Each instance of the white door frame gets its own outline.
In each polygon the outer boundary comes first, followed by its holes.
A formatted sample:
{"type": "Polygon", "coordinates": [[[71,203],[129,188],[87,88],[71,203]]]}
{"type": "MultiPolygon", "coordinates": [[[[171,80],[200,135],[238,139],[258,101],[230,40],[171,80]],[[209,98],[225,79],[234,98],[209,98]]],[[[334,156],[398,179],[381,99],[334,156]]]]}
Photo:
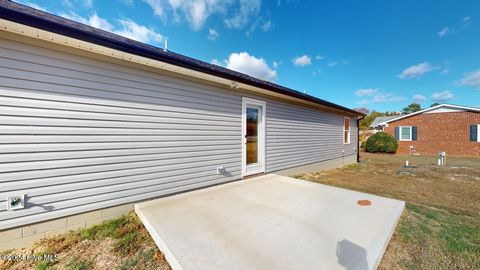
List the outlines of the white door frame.
{"type": "Polygon", "coordinates": [[[242,158],[242,177],[254,174],[265,173],[266,163],[265,165],[266,155],[266,102],[264,101],[252,99],[250,98],[242,97],[242,158]],[[261,108],[261,115],[259,118],[258,141],[258,163],[251,165],[247,166],[246,151],[246,141],[247,143],[246,134],[246,122],[247,120],[246,113],[248,105],[250,105],[261,108]]]}

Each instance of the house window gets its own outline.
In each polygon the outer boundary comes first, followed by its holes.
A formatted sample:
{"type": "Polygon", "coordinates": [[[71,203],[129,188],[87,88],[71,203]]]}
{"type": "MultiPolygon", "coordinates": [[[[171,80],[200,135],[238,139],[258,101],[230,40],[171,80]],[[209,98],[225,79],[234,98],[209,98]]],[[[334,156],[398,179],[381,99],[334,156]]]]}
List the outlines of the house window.
{"type": "Polygon", "coordinates": [[[394,134],[395,138],[400,141],[416,141],[418,136],[417,131],[418,130],[417,126],[397,126],[396,128],[395,126],[394,134]]]}
{"type": "Polygon", "coordinates": [[[470,128],[470,141],[475,142],[480,142],[480,125],[471,125],[470,128]]]}
{"type": "Polygon", "coordinates": [[[412,139],[412,127],[410,126],[403,126],[401,127],[400,128],[400,141],[411,141],[412,139]]]}
{"type": "Polygon", "coordinates": [[[344,130],[343,138],[344,144],[350,144],[350,119],[348,118],[344,118],[344,127],[343,132],[344,130]]]}

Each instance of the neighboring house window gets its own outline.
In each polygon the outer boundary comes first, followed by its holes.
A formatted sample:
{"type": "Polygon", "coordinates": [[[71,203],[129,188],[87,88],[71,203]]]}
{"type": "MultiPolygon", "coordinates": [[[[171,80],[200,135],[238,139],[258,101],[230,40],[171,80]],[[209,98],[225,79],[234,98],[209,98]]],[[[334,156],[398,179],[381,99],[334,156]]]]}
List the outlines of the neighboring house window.
{"type": "Polygon", "coordinates": [[[417,140],[417,127],[415,126],[402,126],[398,127],[395,127],[395,138],[400,141],[413,141],[417,140]]]}
{"type": "Polygon", "coordinates": [[[403,141],[411,141],[411,127],[406,127],[402,126],[401,128],[400,126],[400,140],[403,141]]]}
{"type": "Polygon", "coordinates": [[[344,144],[349,144],[350,142],[350,119],[348,118],[344,118],[344,136],[343,134],[344,140],[344,144]]]}
{"type": "Polygon", "coordinates": [[[470,141],[475,142],[480,142],[480,138],[479,133],[480,129],[480,125],[471,125],[470,128],[470,141]]]}

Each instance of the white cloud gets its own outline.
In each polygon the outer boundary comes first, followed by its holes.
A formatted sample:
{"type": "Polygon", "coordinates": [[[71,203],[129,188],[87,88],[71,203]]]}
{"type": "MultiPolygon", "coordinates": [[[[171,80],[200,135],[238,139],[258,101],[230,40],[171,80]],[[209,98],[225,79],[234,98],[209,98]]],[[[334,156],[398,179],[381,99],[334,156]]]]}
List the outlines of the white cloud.
{"type": "Polygon", "coordinates": [[[477,89],[480,89],[480,69],[475,71],[467,73],[458,83],[461,86],[471,86],[477,89]]]}
{"type": "Polygon", "coordinates": [[[239,0],[239,7],[236,11],[233,17],[224,20],[225,25],[229,28],[234,28],[238,29],[242,28],[247,25],[251,18],[253,18],[257,16],[260,10],[261,0],[239,0]]]}
{"type": "MultiPolygon", "coordinates": [[[[163,1],[157,0],[142,0],[146,3],[151,7],[155,15],[162,18],[164,17],[164,14],[163,1]]],[[[133,0],[132,1],[133,3],[133,0]]]]}
{"type": "Polygon", "coordinates": [[[462,26],[464,28],[468,28],[470,25],[472,21],[472,18],[469,16],[467,16],[463,18],[462,23],[463,23],[462,26]]]}
{"type": "Polygon", "coordinates": [[[401,96],[395,95],[391,93],[379,93],[375,94],[372,100],[372,102],[377,103],[393,103],[400,102],[406,100],[403,96],[401,96]]]}
{"type": "Polygon", "coordinates": [[[418,103],[422,103],[426,101],[428,99],[424,96],[419,94],[417,94],[413,96],[413,101],[418,103]]]}
{"type": "Polygon", "coordinates": [[[312,75],[315,76],[319,75],[323,72],[322,71],[321,69],[316,69],[318,70],[313,71],[312,75]]]}
{"type": "Polygon", "coordinates": [[[327,66],[330,67],[334,67],[340,65],[348,65],[349,63],[349,61],[344,59],[340,60],[332,60],[327,63],[327,66]]]}
{"type": "Polygon", "coordinates": [[[447,90],[445,91],[433,93],[431,97],[433,101],[438,102],[444,102],[452,100],[454,98],[454,94],[450,91],[447,90]]]}
{"type": "Polygon", "coordinates": [[[378,93],[379,92],[378,89],[372,88],[367,88],[365,89],[359,89],[355,91],[355,95],[359,97],[370,96],[372,96],[378,93]]]}
{"type": "Polygon", "coordinates": [[[212,14],[225,12],[226,8],[232,4],[232,0],[227,0],[223,1],[219,0],[196,0],[192,1],[188,0],[142,0],[151,7],[155,15],[165,21],[170,13],[175,21],[179,22],[185,19],[195,31],[201,29],[205,22],[212,14]]]}
{"type": "Polygon", "coordinates": [[[208,10],[209,7],[206,2],[202,1],[195,1],[188,4],[186,14],[187,14],[187,18],[190,22],[192,25],[193,29],[197,30],[200,29],[208,17],[210,12],[208,10]]]}
{"type": "Polygon", "coordinates": [[[458,81],[458,85],[461,86],[471,86],[475,88],[480,89],[480,69],[475,71],[467,73],[462,79],[458,81]]]}
{"type": "Polygon", "coordinates": [[[446,27],[442,28],[439,32],[438,30],[437,34],[439,37],[443,37],[447,35],[454,34],[456,31],[455,30],[448,27],[446,27]]]}
{"type": "Polygon", "coordinates": [[[258,28],[260,28],[263,32],[267,32],[273,29],[274,25],[272,21],[271,20],[267,20],[267,21],[260,17],[257,17],[257,19],[252,21],[249,27],[245,33],[248,37],[249,36],[258,28]]]}
{"type": "Polygon", "coordinates": [[[118,27],[116,27],[107,20],[100,17],[94,12],[90,17],[86,18],[82,17],[75,13],[72,12],[68,13],[62,13],[58,15],[85,24],[126,37],[132,39],[145,43],[157,43],[163,41],[163,36],[152,29],[145,26],[141,25],[130,19],[126,18],[117,20],[118,24],[118,27]]]}
{"type": "Polygon", "coordinates": [[[397,75],[398,78],[403,79],[409,79],[418,77],[434,69],[428,62],[425,62],[406,68],[401,74],[397,75]]]}
{"type": "Polygon", "coordinates": [[[278,68],[281,63],[281,62],[274,61],[272,64],[272,65],[274,69],[278,68]]]}
{"type": "Polygon", "coordinates": [[[89,9],[93,8],[94,4],[94,0],[61,0],[60,2],[65,6],[70,9],[72,9],[76,7],[81,6],[85,8],[89,9]]]}
{"type": "Polygon", "coordinates": [[[449,65],[444,65],[446,66],[441,67],[440,73],[443,74],[448,74],[450,71],[449,65]]]}
{"type": "Polygon", "coordinates": [[[270,30],[271,28],[272,30],[273,24],[270,20],[266,22],[261,26],[263,27],[261,27],[264,32],[266,32],[270,30]]]}
{"type": "Polygon", "coordinates": [[[303,67],[311,64],[311,58],[307,55],[302,55],[304,56],[299,56],[294,58],[292,61],[295,66],[298,66],[303,67]]]}
{"type": "MultiPolygon", "coordinates": [[[[301,1],[299,0],[285,0],[284,2],[287,4],[293,3],[296,4],[297,4],[301,1]]],[[[277,7],[280,7],[282,3],[282,0],[277,0],[277,7]]]]}
{"type": "Polygon", "coordinates": [[[122,2],[124,2],[127,6],[132,7],[134,4],[134,0],[122,0],[122,2]]]}
{"type": "Polygon", "coordinates": [[[74,5],[72,1],[74,0],[60,0],[59,2],[65,6],[71,8],[73,8],[74,5]]]}
{"type": "Polygon", "coordinates": [[[36,9],[47,12],[48,10],[48,9],[35,3],[29,2],[31,1],[25,1],[21,0],[19,1],[15,1],[17,2],[24,5],[29,6],[36,9]]]}
{"type": "Polygon", "coordinates": [[[319,54],[315,56],[315,59],[318,60],[323,60],[324,58],[324,56],[320,54],[319,54]]]}
{"type": "Polygon", "coordinates": [[[336,61],[330,61],[330,63],[329,61],[327,65],[330,67],[334,67],[337,66],[338,62],[336,61]]]}
{"type": "Polygon", "coordinates": [[[72,20],[85,24],[89,25],[96,28],[111,32],[114,32],[114,28],[112,24],[107,20],[102,18],[97,15],[97,13],[94,13],[87,18],[81,16],[73,12],[69,12],[71,13],[60,13],[59,16],[72,20]]]}
{"type": "Polygon", "coordinates": [[[472,21],[472,17],[468,16],[465,16],[457,26],[456,28],[449,27],[447,26],[443,27],[440,31],[436,32],[439,37],[444,37],[448,35],[454,34],[467,28],[471,25],[472,21]]]}
{"type": "MultiPolygon", "coordinates": [[[[242,29],[253,21],[257,23],[264,20],[258,17],[261,7],[261,0],[142,0],[151,7],[155,15],[160,18],[165,22],[170,16],[174,22],[178,22],[187,21],[191,27],[196,31],[200,30],[211,16],[216,15],[221,15],[227,28],[242,29]]],[[[260,27],[265,31],[270,30],[273,26],[272,21],[265,21],[260,27]]],[[[122,0],[125,1],[132,1],[130,0],[122,0]]]]}
{"type": "Polygon", "coordinates": [[[227,68],[240,72],[244,73],[249,75],[260,79],[272,81],[277,77],[277,73],[274,69],[270,68],[266,61],[262,58],[257,58],[253,56],[246,52],[242,52],[238,53],[234,53],[230,54],[229,58],[225,62],[227,68]]]}
{"type": "Polygon", "coordinates": [[[218,38],[220,34],[214,29],[210,28],[208,31],[208,39],[213,41],[217,39],[218,38]]]}
{"type": "MultiPolygon", "coordinates": [[[[133,39],[145,43],[157,43],[163,41],[163,36],[151,28],[139,24],[129,18],[125,18],[116,20],[116,26],[107,20],[101,17],[94,11],[89,17],[83,17],[74,12],[61,12],[56,15],[72,20],[97,28],[133,39]]],[[[94,0],[74,0],[75,3],[81,3],[86,7],[93,7],[94,0]]],[[[21,3],[28,5],[34,8],[46,11],[46,9],[27,1],[22,1],[21,3]]],[[[61,2],[65,5],[74,5],[73,1],[67,0],[61,2]]]]}
{"type": "Polygon", "coordinates": [[[358,105],[365,105],[369,103],[369,100],[365,99],[363,99],[356,102],[358,105]]]}
{"type": "Polygon", "coordinates": [[[362,97],[364,98],[357,102],[357,104],[362,105],[364,105],[370,103],[391,103],[400,102],[406,100],[403,96],[396,95],[392,93],[387,92],[383,92],[376,88],[366,88],[364,89],[359,89],[355,91],[355,95],[358,97],[362,97]]]}
{"type": "Polygon", "coordinates": [[[94,2],[94,0],[84,0],[82,1],[84,6],[88,8],[93,8],[94,2]]]}
{"type": "Polygon", "coordinates": [[[223,66],[221,62],[222,61],[220,61],[217,59],[212,59],[211,63],[215,65],[222,66],[223,66]]]}
{"type": "Polygon", "coordinates": [[[153,42],[160,42],[164,39],[162,35],[147,27],[142,25],[138,24],[132,20],[127,18],[128,19],[120,19],[119,21],[122,26],[122,29],[116,30],[114,31],[115,33],[126,37],[132,39],[142,42],[146,43],[153,42]]]}

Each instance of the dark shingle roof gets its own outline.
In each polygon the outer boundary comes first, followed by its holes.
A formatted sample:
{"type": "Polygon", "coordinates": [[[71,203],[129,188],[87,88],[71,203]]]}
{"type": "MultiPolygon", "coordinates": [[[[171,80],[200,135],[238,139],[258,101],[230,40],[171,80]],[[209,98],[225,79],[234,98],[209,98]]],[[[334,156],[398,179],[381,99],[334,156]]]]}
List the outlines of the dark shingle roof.
{"type": "Polygon", "coordinates": [[[395,115],[393,116],[382,116],[376,117],[372,123],[371,123],[370,127],[374,127],[378,126],[378,124],[382,123],[382,122],[390,120],[396,118],[400,117],[402,115],[395,115]]]}
{"type": "Polygon", "coordinates": [[[347,112],[356,115],[364,115],[361,113],[353,110],[300,92],[274,83],[255,78],[251,76],[189,57],[136,41],[105,31],[80,23],[10,1],[4,0],[0,0],[0,18],[77,39],[129,53],[165,62],[171,64],[216,76],[272,91],[278,93],[298,98],[347,112]]]}

